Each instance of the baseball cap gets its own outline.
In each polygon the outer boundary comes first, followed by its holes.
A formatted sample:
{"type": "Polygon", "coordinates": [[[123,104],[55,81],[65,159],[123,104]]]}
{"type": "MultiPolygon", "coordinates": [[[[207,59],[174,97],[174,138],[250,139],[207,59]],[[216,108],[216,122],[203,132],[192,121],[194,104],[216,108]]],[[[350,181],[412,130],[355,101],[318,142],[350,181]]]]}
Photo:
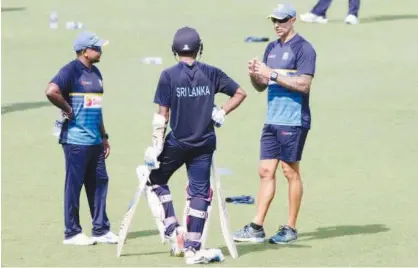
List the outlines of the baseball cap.
{"type": "Polygon", "coordinates": [[[195,29],[188,27],[184,27],[179,29],[178,29],[174,37],[173,44],[172,46],[174,51],[179,52],[194,52],[198,51],[201,45],[201,41],[200,37],[198,33],[195,29]]]}
{"type": "Polygon", "coordinates": [[[107,40],[102,39],[96,34],[91,32],[85,31],[83,31],[78,35],[74,41],[74,49],[75,51],[79,51],[90,47],[97,46],[101,47],[106,45],[110,42],[107,40]]]}
{"type": "Polygon", "coordinates": [[[267,17],[269,19],[273,18],[281,20],[286,18],[289,17],[296,17],[296,9],[292,6],[288,4],[280,4],[273,10],[272,14],[267,17]]]}

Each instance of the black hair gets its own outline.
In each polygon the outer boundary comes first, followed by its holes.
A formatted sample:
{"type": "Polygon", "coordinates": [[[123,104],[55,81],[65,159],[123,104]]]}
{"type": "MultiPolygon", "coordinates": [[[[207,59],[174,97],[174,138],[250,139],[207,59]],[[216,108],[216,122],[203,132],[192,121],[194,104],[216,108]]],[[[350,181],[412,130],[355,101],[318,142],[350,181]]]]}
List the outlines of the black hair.
{"type": "Polygon", "coordinates": [[[191,57],[196,58],[198,53],[198,51],[191,51],[183,52],[179,51],[181,52],[177,52],[177,55],[181,57],[191,57]]]}
{"type": "Polygon", "coordinates": [[[172,46],[172,51],[174,55],[175,56],[184,57],[188,57],[197,58],[198,54],[200,56],[202,56],[203,50],[203,43],[200,43],[199,48],[195,51],[181,51],[177,52],[174,48],[174,46],[172,46]]]}

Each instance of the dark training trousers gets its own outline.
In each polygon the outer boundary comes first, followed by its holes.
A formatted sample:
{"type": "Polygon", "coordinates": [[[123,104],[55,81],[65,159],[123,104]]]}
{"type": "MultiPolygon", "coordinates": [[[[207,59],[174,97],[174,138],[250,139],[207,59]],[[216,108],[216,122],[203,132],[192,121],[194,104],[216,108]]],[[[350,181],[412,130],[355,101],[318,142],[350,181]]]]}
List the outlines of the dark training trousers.
{"type": "MultiPolygon", "coordinates": [[[[326,13],[328,9],[331,4],[332,0],[319,0],[312,10],[311,12],[316,15],[326,17],[326,13]]],[[[358,17],[358,13],[360,8],[360,0],[349,0],[349,10],[348,14],[354,15],[354,16],[358,17]]]]}
{"type": "Polygon", "coordinates": [[[82,186],[84,185],[87,197],[91,215],[93,228],[92,232],[93,236],[100,236],[106,234],[110,229],[110,224],[106,212],[106,203],[108,184],[108,177],[105,164],[104,153],[104,148],[102,144],[96,145],[85,145],[63,144],[63,148],[65,156],[66,173],[64,201],[65,237],[67,239],[82,232],[79,219],[79,203],[82,186]]]}
{"type": "Polygon", "coordinates": [[[164,148],[158,159],[160,162],[160,168],[152,171],[150,175],[150,181],[156,195],[161,199],[168,199],[167,196],[170,196],[170,201],[163,204],[165,215],[164,223],[166,230],[166,235],[171,234],[179,224],[175,216],[173,203],[171,199],[171,193],[167,184],[173,173],[185,164],[189,180],[186,192],[189,203],[187,221],[187,235],[184,239],[184,248],[191,247],[199,251],[201,244],[201,238],[208,215],[207,211],[212,199],[212,192],[210,182],[212,158],[215,148],[211,146],[192,148],[185,148],[169,139],[166,139],[164,148]]]}

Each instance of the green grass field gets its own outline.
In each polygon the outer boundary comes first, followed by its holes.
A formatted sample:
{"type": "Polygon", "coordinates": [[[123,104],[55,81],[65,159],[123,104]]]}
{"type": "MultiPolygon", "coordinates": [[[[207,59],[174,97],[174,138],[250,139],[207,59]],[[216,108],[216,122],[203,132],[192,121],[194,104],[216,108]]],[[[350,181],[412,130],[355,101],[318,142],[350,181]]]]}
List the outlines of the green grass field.
{"type": "MultiPolygon", "coordinates": [[[[217,166],[232,169],[233,175],[222,176],[224,195],[256,195],[259,181],[257,171],[260,135],[266,110],[266,95],[252,89],[246,71],[246,62],[254,56],[262,57],[266,43],[243,43],[247,35],[275,36],[270,23],[265,18],[278,1],[233,0],[193,1],[140,1],[82,0],[64,1],[2,0],[2,101],[2,266],[184,266],[183,258],[169,258],[167,246],[161,244],[146,202],[140,202],[122,258],[117,259],[115,245],[99,245],[92,247],[63,246],[63,211],[64,163],[62,150],[50,132],[59,111],[49,104],[44,95],[45,86],[58,69],[73,58],[72,42],[77,32],[65,30],[65,21],[74,20],[84,22],[89,29],[110,40],[99,65],[104,77],[105,94],[104,113],[106,126],[111,136],[112,151],[107,163],[110,180],[107,210],[115,233],[136,187],[135,167],[143,162],[143,152],[151,140],[151,120],[155,107],[152,102],[157,80],[162,69],[175,63],[169,49],[175,30],[185,25],[197,28],[202,37],[205,49],[202,61],[219,66],[242,85],[249,95],[242,107],[228,117],[225,126],[218,130],[217,166]],[[51,32],[47,23],[50,10],[58,10],[60,18],[60,29],[51,32]],[[162,65],[143,65],[139,59],[145,56],[161,56],[164,61],[162,65]]],[[[298,224],[300,240],[292,246],[238,244],[240,259],[234,260],[226,256],[225,266],[418,266],[418,198],[418,98],[417,53],[418,0],[363,0],[360,12],[361,25],[349,26],[342,24],[347,8],[347,0],[339,0],[330,8],[328,25],[296,24],[297,30],[314,44],[318,54],[317,71],[311,94],[313,125],[306,144],[302,165],[305,193],[298,224]]],[[[287,219],[287,183],[280,175],[277,193],[265,226],[269,236],[287,219]]],[[[251,220],[255,212],[255,205],[228,205],[231,229],[236,230],[251,220]]],[[[177,213],[182,213],[186,173],[183,167],[170,182],[177,213]]],[[[218,218],[214,215],[211,222],[208,246],[221,247],[226,254],[218,218]]],[[[84,191],[81,198],[81,218],[84,231],[90,235],[91,223],[84,191]]],[[[315,0],[292,1],[300,14],[310,9],[315,0]]],[[[216,103],[222,103],[226,98],[219,96],[216,103]]],[[[214,205],[213,215],[219,213],[214,205]]]]}

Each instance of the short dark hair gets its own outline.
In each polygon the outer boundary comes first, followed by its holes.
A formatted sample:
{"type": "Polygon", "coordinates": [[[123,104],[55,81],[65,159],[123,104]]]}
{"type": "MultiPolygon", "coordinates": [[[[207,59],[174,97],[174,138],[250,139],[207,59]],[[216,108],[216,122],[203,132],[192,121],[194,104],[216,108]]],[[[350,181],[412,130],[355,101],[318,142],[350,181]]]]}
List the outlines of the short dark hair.
{"type": "Polygon", "coordinates": [[[189,57],[196,58],[198,53],[198,51],[193,51],[183,52],[179,51],[181,52],[177,52],[178,56],[183,57],[189,57]]]}

